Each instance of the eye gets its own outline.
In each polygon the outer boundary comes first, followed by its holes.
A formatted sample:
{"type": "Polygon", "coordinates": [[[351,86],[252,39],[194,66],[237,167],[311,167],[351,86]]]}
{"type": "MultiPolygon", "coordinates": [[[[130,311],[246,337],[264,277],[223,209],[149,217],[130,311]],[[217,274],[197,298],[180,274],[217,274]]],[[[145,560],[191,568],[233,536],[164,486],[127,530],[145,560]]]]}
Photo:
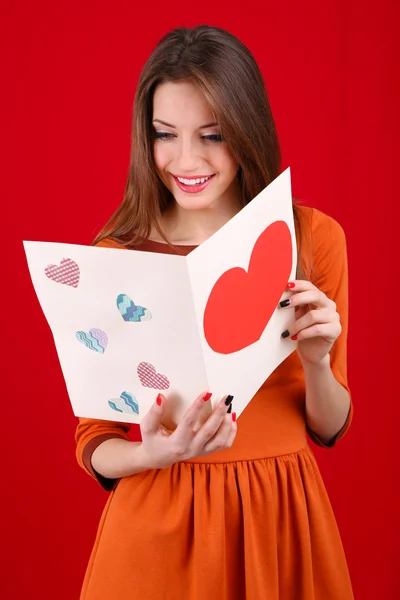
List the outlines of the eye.
{"type": "Polygon", "coordinates": [[[163,132],[159,131],[160,132],[156,131],[151,137],[153,139],[159,139],[163,141],[166,141],[174,137],[172,133],[163,132]]]}
{"type": "Polygon", "coordinates": [[[202,139],[213,142],[221,142],[225,140],[221,134],[209,134],[207,135],[202,136],[202,139]]]}

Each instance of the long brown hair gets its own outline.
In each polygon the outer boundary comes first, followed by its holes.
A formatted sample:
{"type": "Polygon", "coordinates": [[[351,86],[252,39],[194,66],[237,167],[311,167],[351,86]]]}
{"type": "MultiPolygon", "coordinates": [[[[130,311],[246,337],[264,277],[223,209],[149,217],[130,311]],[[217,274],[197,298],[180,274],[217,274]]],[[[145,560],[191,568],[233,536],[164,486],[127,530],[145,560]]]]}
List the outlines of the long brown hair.
{"type": "Polygon", "coordinates": [[[173,196],[159,178],[155,168],[152,149],[152,112],[154,91],[160,83],[190,81],[198,86],[204,95],[220,127],[222,135],[239,166],[237,176],[240,183],[243,205],[250,201],[279,175],[281,167],[281,154],[275,125],[266,92],[262,74],[251,52],[238,38],[222,28],[201,25],[191,28],[179,27],[166,34],[160,41],[148,59],[141,73],[134,99],[130,163],[123,202],[96,238],[94,244],[108,236],[126,246],[139,244],[148,238],[153,225],[164,240],[170,244],[161,227],[161,214],[173,200],[173,196]]]}

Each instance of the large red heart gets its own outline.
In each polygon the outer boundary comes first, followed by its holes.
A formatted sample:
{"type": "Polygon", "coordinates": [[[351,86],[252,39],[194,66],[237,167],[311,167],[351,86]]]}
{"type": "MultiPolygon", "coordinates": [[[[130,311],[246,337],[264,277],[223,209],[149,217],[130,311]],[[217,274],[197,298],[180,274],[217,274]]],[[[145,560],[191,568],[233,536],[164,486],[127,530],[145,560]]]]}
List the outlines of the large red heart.
{"type": "Polygon", "coordinates": [[[268,226],[258,238],[251,253],[248,272],[238,266],[228,270],[217,280],[210,294],[205,308],[203,325],[205,337],[210,347],[216,352],[223,354],[229,354],[240,350],[258,341],[276,308],[289,279],[292,266],[292,243],[290,231],[286,223],[282,221],[276,221],[268,226]]]}

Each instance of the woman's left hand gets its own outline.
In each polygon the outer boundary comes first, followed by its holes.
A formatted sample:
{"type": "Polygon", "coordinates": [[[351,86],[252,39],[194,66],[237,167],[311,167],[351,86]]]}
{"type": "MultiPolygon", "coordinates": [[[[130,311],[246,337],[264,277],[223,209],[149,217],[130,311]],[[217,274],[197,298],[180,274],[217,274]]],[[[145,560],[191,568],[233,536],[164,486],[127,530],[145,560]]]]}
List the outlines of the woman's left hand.
{"type": "Polygon", "coordinates": [[[322,362],[329,352],[342,330],[339,313],[338,315],[335,302],[331,300],[322,292],[310,282],[306,280],[294,280],[288,283],[287,289],[293,293],[288,304],[287,299],[280,303],[280,307],[294,307],[296,320],[292,326],[281,335],[285,338],[290,337],[298,342],[298,352],[303,363],[317,364],[322,362]]]}

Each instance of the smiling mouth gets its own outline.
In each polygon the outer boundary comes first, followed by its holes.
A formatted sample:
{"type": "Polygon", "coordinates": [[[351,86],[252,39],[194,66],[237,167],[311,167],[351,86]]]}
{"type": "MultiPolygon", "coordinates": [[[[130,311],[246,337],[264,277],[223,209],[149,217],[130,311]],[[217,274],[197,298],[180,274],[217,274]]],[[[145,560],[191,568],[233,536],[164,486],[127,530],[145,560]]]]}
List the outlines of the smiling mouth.
{"type": "Polygon", "coordinates": [[[177,186],[183,191],[187,193],[194,193],[200,192],[207,187],[212,178],[216,175],[211,173],[211,175],[187,177],[172,175],[174,179],[177,186]]]}
{"type": "Polygon", "coordinates": [[[197,185],[201,184],[205,182],[212,177],[215,174],[211,174],[211,175],[187,177],[183,177],[175,175],[172,176],[179,181],[181,183],[185,185],[197,185]]]}

